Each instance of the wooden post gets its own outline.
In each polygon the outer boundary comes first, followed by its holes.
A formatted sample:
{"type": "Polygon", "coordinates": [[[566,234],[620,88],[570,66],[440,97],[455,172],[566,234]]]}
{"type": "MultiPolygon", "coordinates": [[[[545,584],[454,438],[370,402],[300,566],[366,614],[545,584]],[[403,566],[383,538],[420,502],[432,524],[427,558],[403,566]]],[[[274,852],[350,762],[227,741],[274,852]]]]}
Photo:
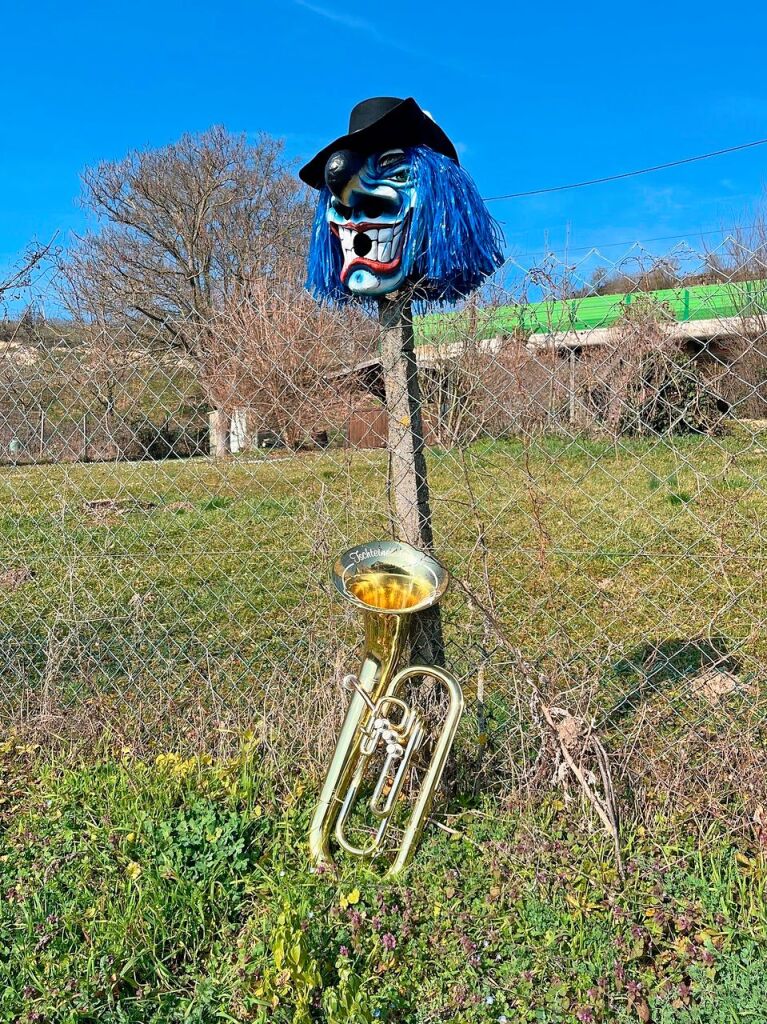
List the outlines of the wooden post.
{"type": "Polygon", "coordinates": [[[568,354],[569,380],[569,426],[575,427],[576,415],[576,355],[574,347],[570,347],[568,354]]]}
{"type": "MultiPolygon", "coordinates": [[[[424,451],[422,403],[414,346],[411,295],[407,292],[379,299],[379,318],[381,326],[381,358],[388,418],[389,494],[390,511],[396,538],[425,551],[431,551],[433,539],[427,472],[424,451]]],[[[435,606],[417,614],[411,635],[411,655],[413,662],[443,666],[445,662],[440,609],[435,606]]]]}

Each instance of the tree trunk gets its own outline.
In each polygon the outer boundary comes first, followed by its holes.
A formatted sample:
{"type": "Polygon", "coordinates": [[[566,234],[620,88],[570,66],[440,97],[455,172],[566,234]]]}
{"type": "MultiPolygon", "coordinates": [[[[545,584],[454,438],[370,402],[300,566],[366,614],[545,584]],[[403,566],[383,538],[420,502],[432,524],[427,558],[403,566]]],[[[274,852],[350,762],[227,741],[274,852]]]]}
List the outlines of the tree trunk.
{"type": "MultiPolygon", "coordinates": [[[[407,295],[379,299],[379,317],[382,328],[381,353],[388,419],[389,493],[390,513],[396,537],[424,551],[431,552],[433,540],[426,462],[424,453],[422,401],[414,349],[411,296],[407,295]]],[[[445,661],[440,609],[434,606],[416,615],[411,635],[411,658],[416,663],[444,665],[445,661]]]]}
{"type": "Polygon", "coordinates": [[[211,432],[211,447],[216,458],[225,457],[230,454],[230,419],[228,413],[222,409],[216,409],[210,415],[209,421],[211,432]]]}

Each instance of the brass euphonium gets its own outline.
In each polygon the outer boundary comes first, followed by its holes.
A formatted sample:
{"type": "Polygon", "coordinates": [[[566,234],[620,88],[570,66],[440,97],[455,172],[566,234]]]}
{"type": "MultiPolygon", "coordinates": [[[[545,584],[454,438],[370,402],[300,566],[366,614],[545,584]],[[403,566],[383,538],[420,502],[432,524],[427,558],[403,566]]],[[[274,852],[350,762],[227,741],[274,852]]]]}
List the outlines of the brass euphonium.
{"type": "Polygon", "coordinates": [[[415,677],[428,676],[439,680],[448,691],[449,705],[444,724],[433,745],[431,758],[388,875],[392,876],[403,870],[413,853],[425,825],[435,792],[442,776],[464,706],[463,694],[457,679],[442,667],[414,664],[396,672],[406,644],[411,615],[434,605],[448,588],[449,574],[434,558],[405,543],[378,541],[356,546],[338,557],[331,576],[338,593],[365,613],[365,649],[359,675],[346,677],[353,694],[310,827],[310,853],[313,864],[332,865],[331,836],[346,853],[356,857],[371,857],[383,852],[384,841],[415,754],[427,738],[427,730],[417,709],[408,705],[400,695],[406,683],[415,677]],[[369,843],[359,847],[348,839],[346,831],[369,765],[375,759],[383,761],[367,807],[378,827],[369,843]]]}

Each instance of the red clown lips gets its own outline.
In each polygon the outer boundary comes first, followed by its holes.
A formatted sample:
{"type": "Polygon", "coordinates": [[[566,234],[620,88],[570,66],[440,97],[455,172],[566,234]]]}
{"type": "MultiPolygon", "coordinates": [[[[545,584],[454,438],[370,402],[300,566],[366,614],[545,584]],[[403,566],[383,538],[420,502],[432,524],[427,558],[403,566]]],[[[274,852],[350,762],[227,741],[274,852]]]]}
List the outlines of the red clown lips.
{"type": "Polygon", "coordinates": [[[366,269],[377,276],[387,276],[398,269],[402,260],[403,243],[405,234],[405,220],[393,223],[373,222],[348,222],[341,224],[331,223],[330,227],[340,242],[344,260],[341,272],[341,280],[344,284],[353,270],[361,267],[366,269]]]}

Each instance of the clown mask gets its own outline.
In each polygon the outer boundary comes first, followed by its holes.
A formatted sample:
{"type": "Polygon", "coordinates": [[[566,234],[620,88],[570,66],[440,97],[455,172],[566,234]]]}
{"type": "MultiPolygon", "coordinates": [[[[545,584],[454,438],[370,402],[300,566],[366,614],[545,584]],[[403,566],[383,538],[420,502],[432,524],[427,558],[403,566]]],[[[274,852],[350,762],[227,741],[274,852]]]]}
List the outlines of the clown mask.
{"type": "Polygon", "coordinates": [[[410,161],[403,149],[393,149],[363,158],[350,151],[339,151],[331,155],[326,165],[325,179],[332,195],[327,208],[327,222],[341,249],[342,261],[339,280],[351,294],[363,296],[384,294],[400,288],[405,276],[403,257],[410,217],[415,201],[415,194],[410,161]]]}
{"type": "Polygon", "coordinates": [[[406,283],[417,299],[441,304],[457,302],[479,287],[503,262],[500,229],[488,212],[472,179],[460,165],[455,147],[433,118],[411,98],[375,97],[357,104],[351,112],[348,132],[321,149],[300,171],[301,180],[319,192],[307,266],[307,287],[318,300],[339,303],[355,300],[365,301],[397,291],[406,283]]]}

